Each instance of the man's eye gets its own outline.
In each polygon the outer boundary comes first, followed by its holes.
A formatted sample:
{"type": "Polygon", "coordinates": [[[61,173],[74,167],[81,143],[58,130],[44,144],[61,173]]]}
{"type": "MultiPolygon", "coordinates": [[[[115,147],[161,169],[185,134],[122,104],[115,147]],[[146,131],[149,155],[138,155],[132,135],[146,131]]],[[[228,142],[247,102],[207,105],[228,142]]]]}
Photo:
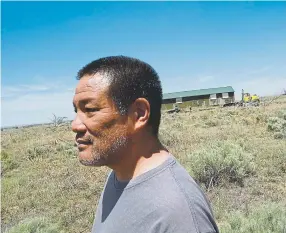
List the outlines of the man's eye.
{"type": "Polygon", "coordinates": [[[98,108],[85,108],[86,112],[95,112],[99,110],[98,108]]]}

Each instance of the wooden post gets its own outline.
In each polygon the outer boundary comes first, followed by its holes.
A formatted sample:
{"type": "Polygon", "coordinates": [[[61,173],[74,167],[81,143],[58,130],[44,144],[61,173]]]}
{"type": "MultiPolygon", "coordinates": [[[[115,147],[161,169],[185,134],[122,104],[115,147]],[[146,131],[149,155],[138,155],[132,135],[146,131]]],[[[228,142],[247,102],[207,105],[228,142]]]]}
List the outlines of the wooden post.
{"type": "Polygon", "coordinates": [[[244,100],[244,89],[242,89],[242,103],[244,100]]]}

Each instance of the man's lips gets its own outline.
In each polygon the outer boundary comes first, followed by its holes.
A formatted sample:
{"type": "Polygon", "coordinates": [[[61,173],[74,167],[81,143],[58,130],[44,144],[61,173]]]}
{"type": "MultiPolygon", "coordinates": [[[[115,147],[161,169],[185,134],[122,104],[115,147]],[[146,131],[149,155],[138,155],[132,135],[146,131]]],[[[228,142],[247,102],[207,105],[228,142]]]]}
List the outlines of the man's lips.
{"type": "Polygon", "coordinates": [[[83,140],[79,139],[75,141],[78,143],[76,144],[92,144],[91,141],[87,140],[83,140]]]}
{"type": "Polygon", "coordinates": [[[77,145],[77,146],[80,151],[86,149],[90,144],[91,146],[92,142],[85,140],[78,139],[77,141],[76,139],[77,145]]]}

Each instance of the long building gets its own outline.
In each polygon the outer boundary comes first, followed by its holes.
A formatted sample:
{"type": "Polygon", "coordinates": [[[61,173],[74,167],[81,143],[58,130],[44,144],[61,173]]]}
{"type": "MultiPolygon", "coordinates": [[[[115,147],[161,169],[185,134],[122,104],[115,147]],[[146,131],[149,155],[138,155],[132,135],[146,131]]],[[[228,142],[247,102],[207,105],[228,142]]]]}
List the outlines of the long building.
{"type": "Polygon", "coordinates": [[[202,106],[211,106],[222,105],[235,102],[234,92],[235,92],[233,88],[230,86],[225,86],[227,87],[222,87],[212,88],[206,89],[194,90],[179,92],[169,93],[163,94],[163,104],[162,109],[167,109],[165,110],[172,109],[176,105],[181,108],[189,107],[202,106]]]}

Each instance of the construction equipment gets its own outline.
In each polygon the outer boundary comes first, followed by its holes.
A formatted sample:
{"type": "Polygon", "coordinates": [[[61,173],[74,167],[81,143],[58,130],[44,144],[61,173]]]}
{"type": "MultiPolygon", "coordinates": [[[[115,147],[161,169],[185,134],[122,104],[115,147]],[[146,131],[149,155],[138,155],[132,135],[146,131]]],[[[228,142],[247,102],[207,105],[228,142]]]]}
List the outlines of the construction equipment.
{"type": "Polygon", "coordinates": [[[251,102],[251,98],[250,93],[245,93],[243,98],[243,102],[246,103],[247,103],[251,102]]]}
{"type": "Polygon", "coordinates": [[[252,95],[249,93],[244,93],[244,90],[242,90],[242,100],[243,106],[259,106],[260,100],[259,96],[256,94],[252,95]]]}
{"type": "Polygon", "coordinates": [[[175,113],[176,111],[176,113],[180,112],[180,109],[177,104],[174,104],[174,108],[167,111],[167,113],[171,114],[169,113],[175,113]]]}

